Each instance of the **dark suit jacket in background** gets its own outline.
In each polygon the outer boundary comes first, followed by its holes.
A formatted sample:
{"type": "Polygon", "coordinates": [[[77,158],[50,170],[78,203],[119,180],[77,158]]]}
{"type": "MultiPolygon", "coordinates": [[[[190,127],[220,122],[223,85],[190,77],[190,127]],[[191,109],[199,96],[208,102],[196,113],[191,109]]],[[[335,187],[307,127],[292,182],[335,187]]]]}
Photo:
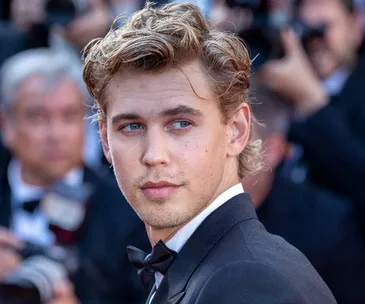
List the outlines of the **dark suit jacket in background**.
{"type": "Polygon", "coordinates": [[[352,131],[354,135],[365,141],[365,102],[364,104],[365,96],[365,88],[364,84],[365,80],[365,54],[359,54],[356,65],[346,82],[342,90],[339,94],[332,97],[330,101],[330,104],[336,107],[343,113],[350,130],[352,131]]]}
{"type": "Polygon", "coordinates": [[[303,147],[304,152],[303,161],[308,168],[309,177],[315,184],[326,187],[331,191],[338,194],[349,198],[360,207],[365,215],[365,192],[363,186],[363,181],[365,174],[365,76],[365,55],[363,52],[359,57],[357,65],[346,82],[342,91],[338,95],[331,98],[330,104],[326,106],[303,121],[296,121],[291,125],[288,136],[289,140],[298,144],[303,147]]]}
{"type": "Polygon", "coordinates": [[[258,217],[268,231],[282,237],[305,254],[331,290],[339,304],[365,303],[365,246],[358,213],[352,203],[346,200],[342,199],[323,189],[319,188],[308,182],[300,184],[296,184],[286,177],[277,172],[270,194],[257,211],[258,217]]]}
{"type": "Polygon", "coordinates": [[[304,121],[298,122],[292,124],[289,132],[289,140],[300,145],[303,149],[304,153],[303,161],[308,167],[308,177],[315,184],[328,189],[335,194],[348,198],[356,205],[365,218],[365,194],[364,187],[365,165],[365,141],[355,136],[349,127],[342,111],[333,105],[329,105],[304,121]]]}
{"type": "Polygon", "coordinates": [[[152,303],[165,304],[187,303],[206,304],[281,304],[286,303],[305,304],[331,304],[336,303],[330,291],[313,267],[301,253],[281,238],[268,233],[258,219],[248,194],[241,194],[231,199],[207,217],[190,238],[171,264],[154,297],[152,303]]]}
{"type": "MultiPolygon", "coordinates": [[[[127,245],[132,244],[147,251],[151,250],[143,222],[137,216],[123,197],[115,182],[109,181],[109,176],[102,176],[85,167],[84,174],[84,181],[94,186],[94,192],[88,204],[87,214],[81,234],[80,240],[77,246],[79,250],[82,266],[73,279],[75,290],[82,304],[132,304],[144,303],[148,295],[143,289],[134,267],[129,261],[125,249],[127,245]]],[[[10,190],[7,179],[7,170],[5,166],[2,171],[0,187],[0,225],[9,227],[11,216],[10,190]]]]}

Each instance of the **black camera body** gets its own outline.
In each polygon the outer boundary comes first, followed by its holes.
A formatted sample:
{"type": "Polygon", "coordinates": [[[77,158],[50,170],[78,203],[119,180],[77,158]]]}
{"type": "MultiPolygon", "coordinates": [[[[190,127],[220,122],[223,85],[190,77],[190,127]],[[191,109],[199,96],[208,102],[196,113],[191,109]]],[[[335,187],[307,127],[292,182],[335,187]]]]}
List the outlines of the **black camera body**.
{"type": "Polygon", "coordinates": [[[56,24],[62,26],[67,26],[76,16],[76,9],[75,5],[72,0],[48,0],[45,7],[46,17],[46,25],[49,26],[56,24]]]}
{"type": "Polygon", "coordinates": [[[327,26],[323,25],[316,27],[310,27],[298,18],[295,7],[285,8],[276,8],[272,6],[273,1],[269,0],[226,0],[226,4],[231,8],[242,8],[250,11],[253,17],[251,25],[247,28],[241,30],[238,34],[248,45],[252,58],[254,58],[253,67],[258,68],[264,64],[268,59],[279,59],[284,56],[284,51],[281,43],[280,32],[286,28],[292,28],[298,36],[305,50],[308,40],[314,37],[323,38],[327,26]]]}
{"type": "Polygon", "coordinates": [[[26,242],[24,247],[20,250],[14,249],[22,258],[23,262],[15,271],[0,284],[0,303],[13,304],[39,304],[49,302],[53,297],[53,292],[56,286],[61,282],[66,280],[70,280],[80,267],[80,263],[77,250],[77,243],[86,216],[87,208],[87,204],[92,193],[92,189],[90,185],[84,184],[77,187],[71,187],[62,183],[58,183],[49,188],[41,203],[42,210],[47,217],[50,229],[53,233],[55,237],[55,242],[52,246],[48,247],[39,246],[35,244],[26,242]]]}

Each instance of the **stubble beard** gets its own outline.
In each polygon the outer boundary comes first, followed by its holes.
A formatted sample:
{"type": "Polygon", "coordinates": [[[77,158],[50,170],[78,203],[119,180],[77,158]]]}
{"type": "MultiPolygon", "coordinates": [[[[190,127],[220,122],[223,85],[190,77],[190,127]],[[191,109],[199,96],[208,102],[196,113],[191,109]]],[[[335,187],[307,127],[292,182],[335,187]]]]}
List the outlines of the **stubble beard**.
{"type": "MultiPolygon", "coordinates": [[[[168,204],[174,204],[165,200],[154,200],[154,205],[149,211],[140,213],[140,217],[144,222],[146,224],[158,230],[175,228],[183,226],[189,222],[193,219],[199,214],[209,205],[210,201],[205,197],[201,196],[199,199],[192,202],[185,203],[176,201],[175,205],[176,204],[180,204],[181,208],[172,208],[175,207],[168,204]]],[[[141,210],[147,210],[142,207],[140,205],[141,210]]]]}

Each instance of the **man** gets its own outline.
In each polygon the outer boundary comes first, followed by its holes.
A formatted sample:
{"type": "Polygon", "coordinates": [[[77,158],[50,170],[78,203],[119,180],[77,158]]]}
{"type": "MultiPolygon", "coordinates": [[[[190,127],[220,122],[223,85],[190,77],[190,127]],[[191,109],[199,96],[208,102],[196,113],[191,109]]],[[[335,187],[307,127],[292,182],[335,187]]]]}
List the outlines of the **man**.
{"type": "Polygon", "coordinates": [[[105,38],[95,41],[88,46],[85,53],[84,79],[97,105],[101,137],[106,158],[112,163],[119,186],[132,207],[145,223],[153,249],[150,256],[135,248],[128,246],[129,258],[137,266],[143,285],[150,287],[154,275],[156,280],[147,303],[335,303],[332,294],[306,258],[296,249],[280,238],[267,233],[257,218],[248,194],[244,193],[239,179],[260,167],[259,152],[260,143],[251,139],[251,116],[248,97],[250,62],[247,50],[235,36],[217,32],[208,25],[198,7],[192,4],[171,4],[155,9],[149,5],[132,16],[123,27],[112,30],[105,38]]]}
{"type": "Polygon", "coordinates": [[[249,178],[243,179],[243,186],[250,194],[257,211],[258,218],[269,232],[282,237],[305,254],[333,293],[338,303],[363,303],[365,299],[365,293],[363,287],[365,283],[365,247],[359,214],[351,202],[315,185],[309,181],[297,182],[295,176],[287,173],[287,164],[291,146],[286,139],[286,130],[289,123],[289,108],[280,98],[258,83],[255,88],[257,91],[256,95],[261,104],[253,105],[253,112],[256,118],[266,126],[256,128],[257,135],[264,140],[264,157],[267,168],[256,175],[249,178]]]}
{"type": "Polygon", "coordinates": [[[312,27],[325,26],[323,37],[313,37],[306,46],[306,53],[298,38],[292,31],[286,31],[282,33],[282,42],[285,55],[283,59],[270,61],[257,72],[263,82],[293,104],[295,113],[293,124],[289,131],[289,139],[295,142],[303,148],[304,154],[303,158],[307,165],[310,179],[317,184],[326,187],[332,191],[359,201],[362,195],[358,195],[361,190],[356,183],[349,183],[347,172],[357,170],[356,162],[346,161],[347,157],[338,150],[338,134],[348,134],[340,139],[347,151],[345,155],[357,154],[356,150],[361,150],[365,137],[365,109],[363,101],[365,97],[365,92],[363,84],[365,80],[364,55],[357,56],[357,50],[361,41],[362,34],[359,16],[353,1],[349,0],[300,0],[298,8],[298,14],[305,23],[312,27]],[[317,151],[321,151],[327,157],[323,158],[318,157],[317,151]],[[345,144],[349,142],[353,143],[357,140],[360,146],[356,149],[356,144],[345,144]],[[346,147],[355,147],[351,149],[346,147]]]}
{"type": "Polygon", "coordinates": [[[48,248],[58,245],[67,248],[71,246],[79,266],[75,271],[70,271],[69,280],[65,285],[56,286],[55,295],[59,295],[60,299],[54,298],[55,303],[69,304],[78,301],[82,303],[137,303],[146,297],[139,285],[138,277],[130,264],[125,251],[126,243],[135,242],[148,245],[148,241],[143,224],[125,201],[114,182],[109,182],[109,177],[101,171],[96,173],[83,164],[84,122],[85,112],[84,95],[80,70],[75,71],[65,55],[56,53],[47,49],[34,49],[14,56],[5,63],[1,71],[2,109],[4,111],[3,134],[4,145],[12,152],[12,158],[1,171],[0,180],[0,283],[6,282],[22,262],[18,251],[23,251],[25,242],[48,248]],[[52,213],[65,208],[55,208],[57,201],[49,199],[49,190],[61,182],[65,185],[64,192],[57,192],[59,197],[69,197],[67,193],[75,193],[69,200],[62,200],[67,208],[66,215],[52,213]],[[78,200],[85,185],[92,192],[78,200]]]}

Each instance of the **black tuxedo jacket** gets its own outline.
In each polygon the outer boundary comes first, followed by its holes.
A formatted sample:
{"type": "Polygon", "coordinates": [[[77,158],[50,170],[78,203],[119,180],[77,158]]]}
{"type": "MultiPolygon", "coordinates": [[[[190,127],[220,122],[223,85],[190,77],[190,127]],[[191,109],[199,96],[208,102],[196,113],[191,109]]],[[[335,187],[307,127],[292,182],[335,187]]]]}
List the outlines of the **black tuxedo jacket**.
{"type": "Polygon", "coordinates": [[[365,246],[359,213],[351,202],[339,197],[324,189],[319,188],[308,182],[299,184],[293,182],[281,173],[277,171],[271,191],[269,195],[257,211],[258,218],[269,232],[281,236],[305,255],[315,268],[331,290],[339,304],[358,303],[365,303],[365,246]]]}
{"type": "Polygon", "coordinates": [[[269,234],[258,220],[248,194],[242,194],[233,198],[212,213],[198,228],[185,245],[171,264],[154,297],[152,303],[175,304],[179,303],[214,304],[300,304],[331,304],[336,303],[331,292],[303,254],[280,237],[269,234]]]}
{"type": "MultiPolygon", "coordinates": [[[[126,245],[133,244],[145,250],[151,250],[143,222],[137,216],[128,204],[113,180],[108,176],[99,174],[85,167],[84,172],[84,181],[93,186],[93,193],[88,205],[88,210],[77,245],[79,251],[81,265],[80,269],[72,279],[76,293],[82,304],[124,304],[144,303],[149,293],[144,291],[134,267],[129,262],[125,249],[126,245]]],[[[10,190],[7,179],[7,169],[3,166],[0,181],[0,226],[9,227],[12,217],[11,213],[10,190]]]]}

